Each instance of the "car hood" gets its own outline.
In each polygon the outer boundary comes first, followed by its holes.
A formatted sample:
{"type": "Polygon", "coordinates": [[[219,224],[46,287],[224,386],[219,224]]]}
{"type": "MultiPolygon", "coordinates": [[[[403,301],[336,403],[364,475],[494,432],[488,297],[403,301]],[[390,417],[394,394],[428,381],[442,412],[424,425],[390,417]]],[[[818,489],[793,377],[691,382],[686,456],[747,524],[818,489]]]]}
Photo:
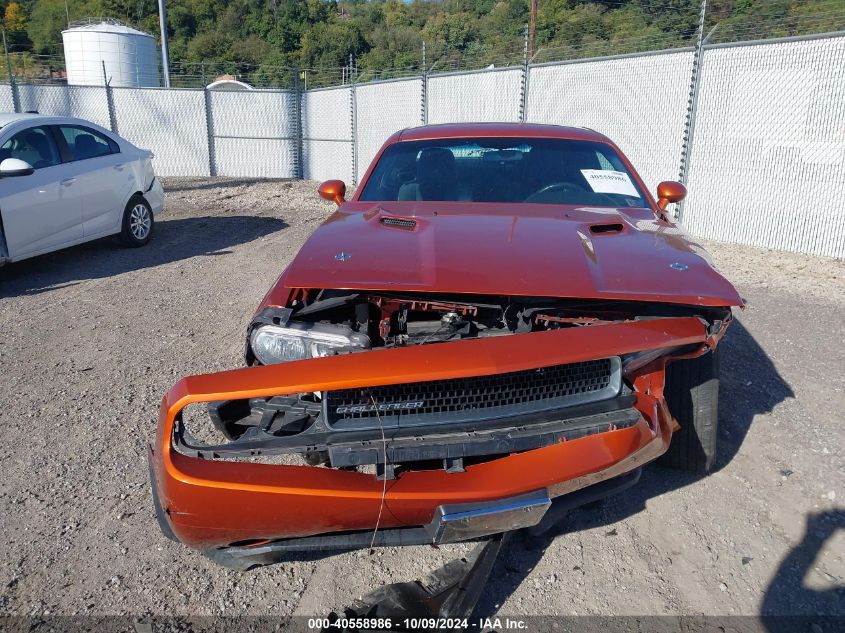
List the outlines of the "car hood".
{"type": "Polygon", "coordinates": [[[734,287],[714,269],[707,253],[677,226],[656,219],[650,210],[572,207],[558,205],[433,202],[347,203],[332,215],[306,242],[283,277],[284,287],[349,289],[635,300],[717,306],[743,305],[734,287]]]}

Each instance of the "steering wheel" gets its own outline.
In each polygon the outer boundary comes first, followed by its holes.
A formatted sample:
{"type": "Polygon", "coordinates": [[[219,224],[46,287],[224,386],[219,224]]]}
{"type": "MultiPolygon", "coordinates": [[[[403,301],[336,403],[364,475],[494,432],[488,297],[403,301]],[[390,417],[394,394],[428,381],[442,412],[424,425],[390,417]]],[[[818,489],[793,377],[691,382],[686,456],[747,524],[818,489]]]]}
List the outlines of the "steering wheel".
{"type": "Polygon", "coordinates": [[[531,202],[536,198],[543,196],[545,194],[556,191],[562,191],[573,190],[581,192],[586,192],[585,188],[579,184],[567,181],[562,181],[549,184],[542,187],[528,196],[524,201],[526,203],[531,202]]]}

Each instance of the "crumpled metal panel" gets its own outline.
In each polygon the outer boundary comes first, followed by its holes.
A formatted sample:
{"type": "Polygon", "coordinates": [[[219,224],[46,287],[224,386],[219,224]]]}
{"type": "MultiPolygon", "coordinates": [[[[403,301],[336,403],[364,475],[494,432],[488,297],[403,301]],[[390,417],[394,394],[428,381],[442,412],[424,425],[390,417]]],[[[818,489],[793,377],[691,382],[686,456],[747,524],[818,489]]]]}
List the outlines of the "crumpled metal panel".
{"type": "Polygon", "coordinates": [[[119,134],[140,148],[150,149],[155,153],[154,166],[157,174],[161,176],[206,176],[210,175],[208,138],[205,111],[205,96],[202,90],[182,90],[114,88],[113,95],[119,134]]]}
{"type": "Polygon", "coordinates": [[[518,121],[521,96],[522,71],[518,69],[484,71],[452,75],[434,75],[429,78],[427,94],[428,100],[428,122],[432,124],[455,122],[518,121]]]}
{"type": "Polygon", "coordinates": [[[617,144],[630,159],[652,193],[660,181],[678,179],[682,142],[690,89],[693,55],[692,50],[639,56],[534,67],[530,69],[527,111],[527,121],[590,128],[606,135],[617,144]]]}
{"type": "Polygon", "coordinates": [[[395,132],[405,128],[422,125],[422,78],[414,78],[402,80],[364,84],[356,87],[357,125],[358,179],[360,179],[386,139],[395,132]]]}
{"type": "Polygon", "coordinates": [[[683,211],[683,222],[693,234],[707,238],[833,257],[845,257],[845,74],[845,36],[825,39],[709,49],[705,52],[688,181],[689,196],[683,211]]]}
{"type": "Polygon", "coordinates": [[[295,144],[291,113],[294,97],[290,91],[245,90],[241,91],[212,91],[209,95],[215,174],[223,176],[281,178],[291,178],[295,176],[295,144]]]}
{"type": "Polygon", "coordinates": [[[42,85],[18,84],[21,111],[34,111],[46,115],[75,117],[91,121],[107,129],[110,127],[107,96],[105,87],[82,86],[42,85]]]}
{"type": "Polygon", "coordinates": [[[311,90],[302,95],[303,153],[303,177],[307,179],[324,180],[333,178],[342,179],[349,185],[354,180],[352,148],[352,92],[349,86],[339,88],[311,90]]]}

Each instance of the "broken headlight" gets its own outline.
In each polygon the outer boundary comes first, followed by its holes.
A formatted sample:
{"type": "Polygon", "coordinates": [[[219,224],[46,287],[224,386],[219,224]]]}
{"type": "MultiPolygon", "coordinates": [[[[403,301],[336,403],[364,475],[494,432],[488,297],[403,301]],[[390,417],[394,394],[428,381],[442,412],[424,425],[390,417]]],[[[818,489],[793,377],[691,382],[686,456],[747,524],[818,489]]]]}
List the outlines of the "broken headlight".
{"type": "Polygon", "coordinates": [[[370,347],[370,339],[365,335],[354,332],[348,327],[317,323],[302,323],[290,322],[286,326],[270,325],[262,325],[253,330],[250,339],[250,345],[255,356],[263,365],[327,356],[343,351],[351,351],[355,349],[366,349],[370,347]]]}

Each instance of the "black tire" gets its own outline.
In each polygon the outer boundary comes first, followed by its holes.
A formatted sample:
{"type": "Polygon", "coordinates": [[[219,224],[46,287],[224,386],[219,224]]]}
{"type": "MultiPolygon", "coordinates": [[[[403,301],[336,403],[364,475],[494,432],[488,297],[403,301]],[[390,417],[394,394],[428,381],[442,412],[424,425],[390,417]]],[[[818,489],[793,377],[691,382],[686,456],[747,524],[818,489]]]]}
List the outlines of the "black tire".
{"type": "Polygon", "coordinates": [[[674,433],[668,450],[658,462],[667,467],[702,474],[711,471],[716,464],[718,423],[719,367],[718,352],[714,351],[697,358],[673,362],[667,367],[665,393],[670,411],[682,427],[674,433]]]}
{"type": "Polygon", "coordinates": [[[132,247],[142,247],[150,241],[154,227],[154,217],[149,203],[140,195],[135,195],[129,201],[124,211],[120,236],[121,241],[126,245],[132,247]]]}

